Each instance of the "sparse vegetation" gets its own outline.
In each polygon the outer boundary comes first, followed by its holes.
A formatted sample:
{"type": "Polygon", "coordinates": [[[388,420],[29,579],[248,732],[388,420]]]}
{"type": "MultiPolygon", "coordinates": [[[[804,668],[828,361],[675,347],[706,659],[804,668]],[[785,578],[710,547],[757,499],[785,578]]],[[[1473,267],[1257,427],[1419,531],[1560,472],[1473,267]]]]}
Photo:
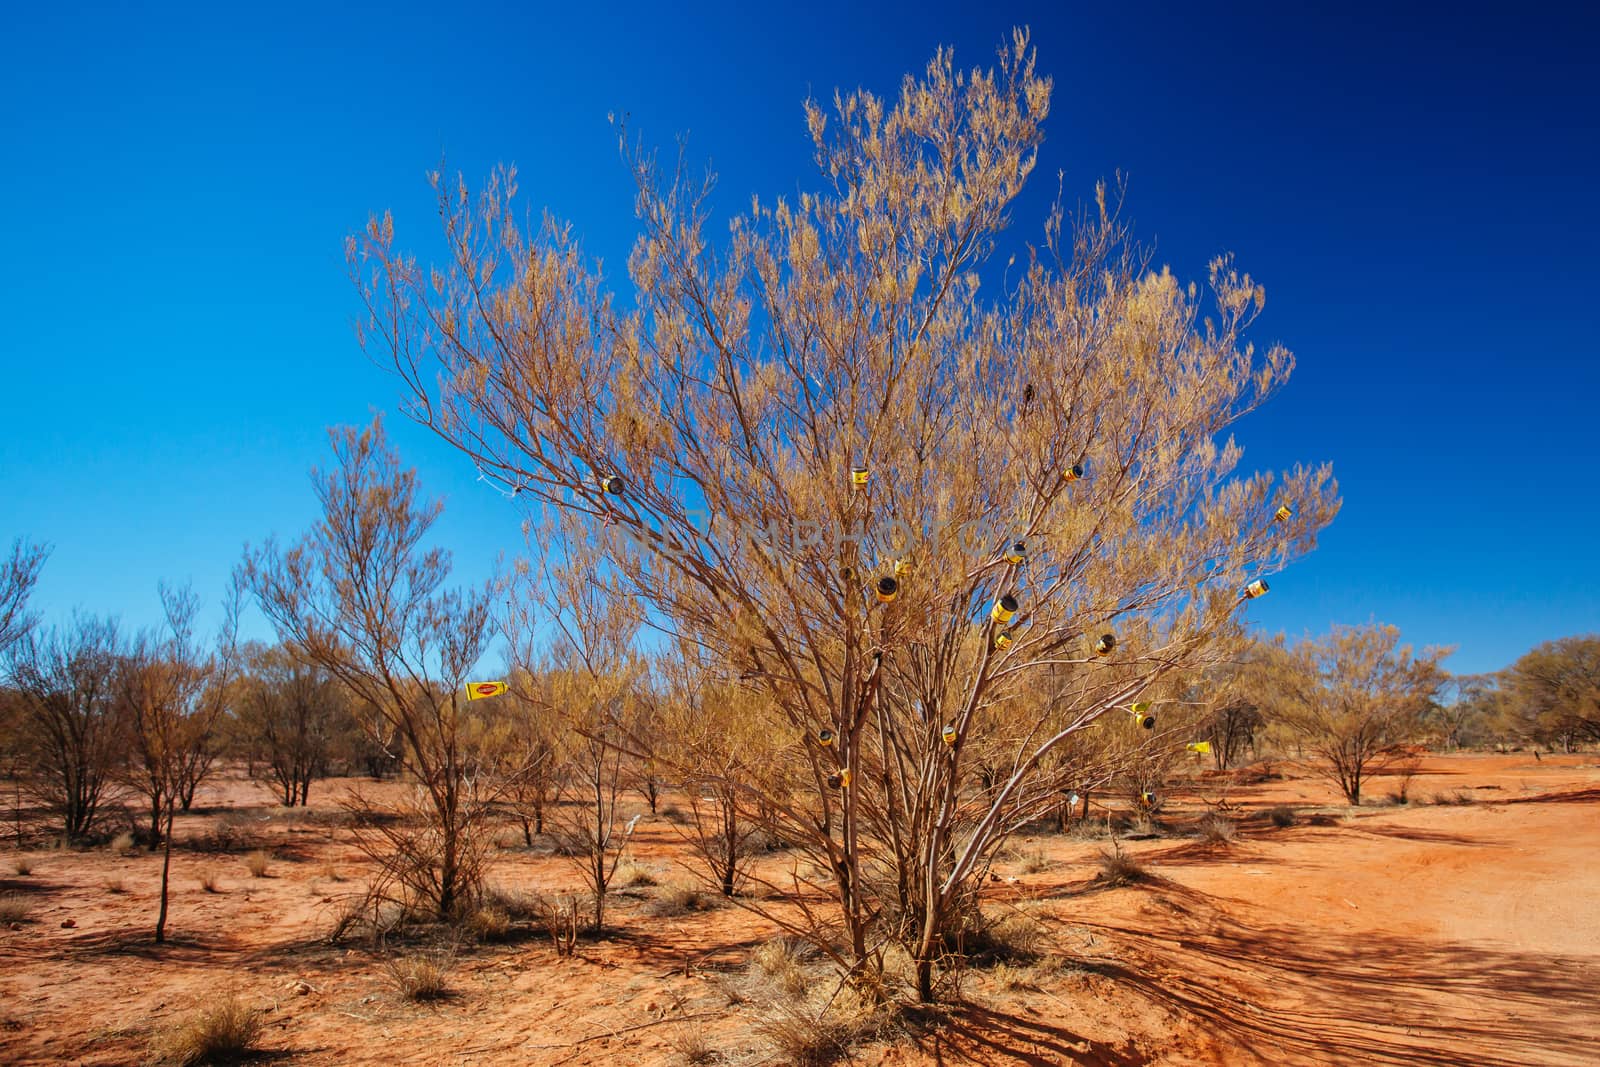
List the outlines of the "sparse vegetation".
{"type": "Polygon", "coordinates": [[[232,1062],[255,1050],[264,1030],[264,1019],[261,1012],[246,1005],[236,997],[228,997],[216,1005],[197,1010],[176,1025],[158,1034],[152,1045],[153,1057],[157,1063],[174,1067],[195,1067],[232,1062]]]}
{"type": "Polygon", "coordinates": [[[1268,811],[1268,818],[1272,825],[1280,829],[1291,827],[1297,823],[1297,814],[1292,807],[1285,805],[1276,805],[1268,811]]]}

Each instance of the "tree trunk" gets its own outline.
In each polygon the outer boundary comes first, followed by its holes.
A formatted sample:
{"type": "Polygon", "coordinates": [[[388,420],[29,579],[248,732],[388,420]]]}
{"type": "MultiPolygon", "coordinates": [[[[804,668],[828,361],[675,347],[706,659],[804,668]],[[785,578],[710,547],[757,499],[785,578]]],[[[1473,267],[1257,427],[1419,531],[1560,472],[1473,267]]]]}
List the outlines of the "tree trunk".
{"type": "Polygon", "coordinates": [[[163,837],[164,849],[158,916],[155,934],[156,943],[163,943],[165,939],[165,929],[168,912],[169,882],[171,846],[172,805],[169,803],[167,807],[166,832],[163,837]]]}

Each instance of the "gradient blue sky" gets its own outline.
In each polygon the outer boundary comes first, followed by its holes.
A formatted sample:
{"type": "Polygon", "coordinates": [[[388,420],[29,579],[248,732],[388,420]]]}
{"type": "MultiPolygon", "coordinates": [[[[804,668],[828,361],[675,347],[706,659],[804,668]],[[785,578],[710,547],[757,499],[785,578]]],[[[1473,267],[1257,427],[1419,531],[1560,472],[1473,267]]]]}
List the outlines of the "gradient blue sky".
{"type": "MultiPolygon", "coordinates": [[[[1239,429],[1253,467],[1333,460],[1346,507],[1314,555],[1282,576],[1251,613],[1262,626],[1295,634],[1372,618],[1397,623],[1414,643],[1457,644],[1456,671],[1496,669],[1542,639],[1600,629],[1596,430],[1600,104],[1592,65],[1597,16],[1531,4],[1410,14],[1340,5],[1324,14],[1192,5],[807,5],[785,15],[744,4],[669,13],[669,6],[393,5],[344,10],[217,4],[12,9],[0,34],[0,308],[0,540],[21,535],[55,545],[36,602],[52,622],[78,606],[140,625],[157,620],[156,580],[189,580],[214,604],[244,542],[299,532],[314,513],[306,469],[326,456],[324,427],[396,408],[396,384],[357,351],[341,241],[373,211],[394,210],[403,242],[427,254],[436,223],[423,173],[443,156],[476,183],[499,160],[519,164],[525,200],[569,219],[619,276],[635,225],[609,110],[663,146],[687,131],[692,153],[715,164],[728,210],[810,182],[801,99],[859,85],[887,93],[945,43],[963,64],[987,63],[1013,24],[1027,24],[1057,91],[1037,181],[1015,215],[1019,238],[1033,238],[1059,169],[1070,199],[1088,198],[1095,179],[1125,171],[1137,230],[1183,278],[1201,278],[1210,256],[1226,249],[1269,287],[1258,341],[1284,340],[1300,360],[1289,389],[1239,429]]],[[[400,418],[389,419],[404,454],[448,503],[441,534],[470,578],[519,545],[518,515],[480,485],[457,455],[400,418]]]]}

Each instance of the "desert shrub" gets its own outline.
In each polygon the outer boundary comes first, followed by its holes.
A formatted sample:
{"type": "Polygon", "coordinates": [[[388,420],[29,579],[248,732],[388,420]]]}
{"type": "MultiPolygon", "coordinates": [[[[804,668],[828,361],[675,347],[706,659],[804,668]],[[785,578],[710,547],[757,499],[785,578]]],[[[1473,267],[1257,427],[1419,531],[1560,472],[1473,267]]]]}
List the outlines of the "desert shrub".
{"type": "Polygon", "coordinates": [[[267,872],[269,867],[270,855],[264,850],[259,849],[249,853],[245,858],[245,865],[251,877],[259,879],[267,877],[267,872]]]}
{"type": "Polygon", "coordinates": [[[456,962],[453,951],[423,952],[408,956],[395,957],[385,964],[385,972],[391,984],[402,997],[411,1001],[428,1001],[442,999],[450,995],[449,978],[456,962]]]}
{"type": "Polygon", "coordinates": [[[0,894],[0,922],[20,922],[28,919],[33,909],[32,901],[20,894],[12,893],[0,894]]]}
{"type": "Polygon", "coordinates": [[[230,997],[218,1004],[197,1011],[175,1026],[160,1034],[153,1043],[152,1051],[157,1062],[187,1067],[227,1062],[240,1058],[253,1050],[263,1031],[264,1023],[261,1013],[230,997]]]}
{"type": "Polygon", "coordinates": [[[1215,813],[1207,813],[1197,823],[1197,834],[1203,842],[1213,845],[1227,845],[1232,843],[1237,835],[1236,824],[1230,819],[1215,813]]]}
{"type": "Polygon", "coordinates": [[[22,877],[26,877],[32,874],[33,869],[30,861],[27,857],[19,855],[14,862],[14,869],[16,874],[22,877]]]}
{"type": "Polygon", "coordinates": [[[1285,828],[1295,825],[1297,818],[1295,810],[1287,805],[1277,805],[1268,811],[1268,819],[1275,827],[1285,828]]]}
{"type": "Polygon", "coordinates": [[[1143,881],[1149,877],[1149,872],[1141,860],[1121,848],[1120,844],[1114,844],[1113,849],[1100,851],[1099,862],[1100,867],[1099,880],[1110,886],[1119,886],[1133,884],[1143,881]]]}
{"type": "Polygon", "coordinates": [[[549,935],[559,957],[568,957],[574,954],[578,937],[579,921],[579,902],[576,897],[565,895],[554,896],[535,896],[532,901],[540,924],[549,935]]]}

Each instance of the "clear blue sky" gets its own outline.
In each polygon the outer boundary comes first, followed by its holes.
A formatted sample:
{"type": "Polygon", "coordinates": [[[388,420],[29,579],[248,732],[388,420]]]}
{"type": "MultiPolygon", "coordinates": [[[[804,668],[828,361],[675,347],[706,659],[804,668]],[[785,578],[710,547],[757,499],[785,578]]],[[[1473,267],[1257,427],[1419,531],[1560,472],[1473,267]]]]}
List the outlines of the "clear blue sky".
{"type": "MultiPolygon", "coordinates": [[[[1239,431],[1253,467],[1333,460],[1346,506],[1317,553],[1277,580],[1253,617],[1294,635],[1372,618],[1397,623],[1414,643],[1459,644],[1455,670],[1495,669],[1544,638],[1600,629],[1596,431],[1600,98],[1592,68],[1597,16],[1535,5],[1408,15],[1341,5],[1324,14],[1152,5],[806,6],[784,16],[747,5],[670,15],[667,6],[390,5],[342,13],[264,5],[15,7],[0,32],[0,308],[0,540],[21,535],[55,544],[37,600],[50,621],[80,606],[140,625],[157,619],[156,579],[190,580],[213,604],[244,542],[297,533],[313,515],[306,469],[326,456],[324,426],[395,410],[398,389],[356,349],[341,240],[373,211],[394,210],[404,244],[429,252],[436,223],[423,173],[443,156],[477,182],[499,160],[520,165],[524,198],[570,220],[619,275],[634,227],[608,110],[663,146],[687,130],[693,152],[714,162],[728,210],[810,181],[801,99],[860,84],[887,93],[945,43],[963,64],[987,63],[1014,23],[1027,23],[1057,92],[1037,182],[1016,216],[1019,235],[1032,237],[1059,169],[1074,200],[1119,169],[1127,173],[1136,227],[1180,276],[1200,279],[1209,256],[1228,249],[1269,288],[1258,341],[1284,340],[1300,359],[1290,387],[1239,431]]],[[[390,419],[403,452],[448,504],[442,534],[468,577],[519,546],[518,516],[474,480],[457,456],[399,418],[390,419]]]]}

